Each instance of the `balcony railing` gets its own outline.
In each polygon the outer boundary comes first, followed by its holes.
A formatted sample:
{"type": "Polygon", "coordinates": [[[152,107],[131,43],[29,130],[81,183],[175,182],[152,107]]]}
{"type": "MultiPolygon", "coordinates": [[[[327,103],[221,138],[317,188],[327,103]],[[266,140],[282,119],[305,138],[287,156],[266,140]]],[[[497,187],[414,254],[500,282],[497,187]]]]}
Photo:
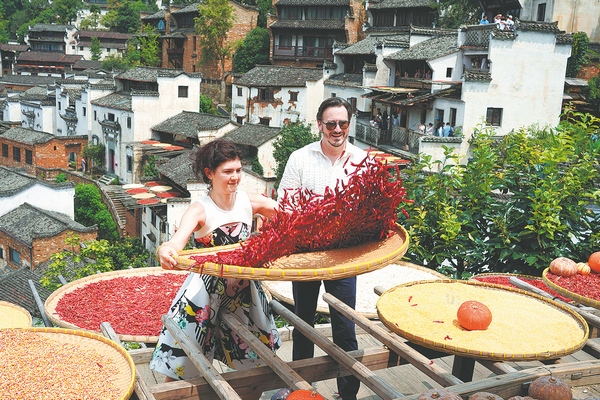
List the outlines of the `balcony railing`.
{"type": "Polygon", "coordinates": [[[462,46],[486,47],[490,46],[489,45],[490,36],[491,32],[498,29],[497,24],[490,24],[486,25],[472,25],[465,28],[466,33],[464,42],[462,46]]]}
{"type": "Polygon", "coordinates": [[[304,58],[323,59],[333,59],[333,52],[331,48],[319,47],[297,46],[284,46],[274,45],[273,56],[276,57],[304,58]]]}

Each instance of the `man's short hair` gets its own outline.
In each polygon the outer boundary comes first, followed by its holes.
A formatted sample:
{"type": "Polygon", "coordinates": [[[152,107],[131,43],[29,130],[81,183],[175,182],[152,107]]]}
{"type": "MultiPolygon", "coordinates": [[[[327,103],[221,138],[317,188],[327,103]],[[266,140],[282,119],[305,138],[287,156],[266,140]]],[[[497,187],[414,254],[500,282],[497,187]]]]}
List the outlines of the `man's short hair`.
{"type": "Polygon", "coordinates": [[[334,97],[326,99],[322,102],[318,110],[317,116],[317,120],[321,120],[324,113],[326,109],[333,107],[338,107],[342,106],[346,108],[348,116],[348,121],[350,121],[353,113],[353,109],[352,105],[343,99],[338,97],[334,97]]]}

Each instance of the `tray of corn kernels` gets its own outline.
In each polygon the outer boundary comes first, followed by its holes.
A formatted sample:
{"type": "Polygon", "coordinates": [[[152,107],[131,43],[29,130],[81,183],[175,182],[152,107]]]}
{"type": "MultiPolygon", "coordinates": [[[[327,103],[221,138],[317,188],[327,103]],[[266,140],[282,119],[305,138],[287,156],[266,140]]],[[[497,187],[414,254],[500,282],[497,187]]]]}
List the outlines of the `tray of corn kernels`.
{"type": "Polygon", "coordinates": [[[130,355],[119,345],[101,336],[81,331],[66,330],[59,328],[25,328],[21,329],[0,329],[0,399],[50,399],[73,400],[78,399],[99,400],[126,400],[132,395],[135,379],[135,368],[130,355]]]}
{"type": "Polygon", "coordinates": [[[11,303],[3,301],[0,301],[0,329],[11,328],[17,328],[32,327],[32,318],[29,312],[25,309],[21,307],[11,303]]]}
{"type": "Polygon", "coordinates": [[[439,280],[412,282],[397,286],[384,293],[377,302],[378,315],[382,322],[391,330],[410,341],[426,347],[449,353],[480,359],[521,361],[559,358],[583,348],[589,331],[586,321],[576,313],[564,306],[535,294],[498,285],[469,281],[439,280]],[[485,330],[467,330],[458,322],[457,313],[459,308],[465,301],[477,301],[483,303],[491,313],[491,321],[485,330]]]}

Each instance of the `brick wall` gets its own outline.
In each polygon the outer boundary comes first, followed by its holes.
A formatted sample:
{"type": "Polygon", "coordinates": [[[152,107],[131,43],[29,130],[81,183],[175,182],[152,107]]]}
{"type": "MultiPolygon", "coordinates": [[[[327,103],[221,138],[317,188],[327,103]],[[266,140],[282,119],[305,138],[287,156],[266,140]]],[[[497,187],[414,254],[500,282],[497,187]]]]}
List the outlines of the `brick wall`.
{"type": "Polygon", "coordinates": [[[0,230],[0,248],[2,248],[2,259],[0,259],[0,265],[11,269],[16,270],[24,266],[31,267],[30,258],[30,248],[25,244],[8,234],[0,230]],[[20,259],[20,264],[18,265],[10,261],[10,248],[14,249],[19,253],[20,259]]]}
{"type": "Polygon", "coordinates": [[[366,13],[365,8],[362,2],[354,1],[350,1],[350,8],[352,9],[351,16],[346,16],[345,22],[346,36],[346,43],[353,44],[366,38],[362,27],[362,26],[365,21],[366,17],[366,13]]]}
{"type": "MultiPolygon", "coordinates": [[[[50,259],[51,255],[62,251],[67,247],[64,241],[72,232],[80,237],[80,242],[88,241],[97,239],[97,231],[89,232],[74,232],[70,230],[66,230],[56,236],[44,238],[37,238],[33,239],[33,264],[34,268],[39,264],[50,259]]],[[[79,247],[75,251],[80,252],[79,247]]]]}
{"type": "Polygon", "coordinates": [[[142,208],[135,208],[126,212],[126,217],[125,234],[130,237],[140,237],[141,223],[142,208]]]}
{"type": "Polygon", "coordinates": [[[588,80],[592,78],[593,77],[597,77],[600,72],[600,65],[599,67],[600,62],[598,61],[592,61],[587,64],[581,67],[581,68],[578,73],[577,78],[588,80]]]}
{"type": "Polygon", "coordinates": [[[25,144],[2,138],[0,134],[0,165],[8,167],[13,167],[18,168],[22,167],[26,168],[28,174],[33,175],[35,174],[35,149],[34,145],[25,144]],[[30,151],[32,155],[31,164],[27,163],[26,151],[30,151]],[[18,149],[19,158],[15,161],[15,149],[18,149]]]}

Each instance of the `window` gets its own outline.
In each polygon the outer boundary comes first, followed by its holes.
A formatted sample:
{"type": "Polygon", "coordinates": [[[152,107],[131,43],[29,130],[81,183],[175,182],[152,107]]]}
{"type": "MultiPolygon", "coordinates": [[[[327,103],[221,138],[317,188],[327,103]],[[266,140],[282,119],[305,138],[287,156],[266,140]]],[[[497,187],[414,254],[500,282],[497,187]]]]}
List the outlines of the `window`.
{"type": "Polygon", "coordinates": [[[537,21],[545,21],[546,5],[546,3],[540,3],[539,5],[538,3],[537,17],[537,21]]]}
{"type": "Polygon", "coordinates": [[[241,97],[242,95],[242,89],[243,88],[239,87],[237,89],[237,96],[241,97]]]}
{"type": "Polygon", "coordinates": [[[83,116],[86,116],[86,107],[82,107],[82,110],[83,116]]]}
{"type": "Polygon", "coordinates": [[[264,101],[273,102],[274,100],[274,90],[272,89],[262,88],[264,89],[259,89],[259,99],[260,101],[264,101]]]}
{"type": "Polygon", "coordinates": [[[426,121],[427,109],[423,109],[422,111],[421,109],[421,114],[420,119],[421,123],[425,124],[426,121]]]}
{"type": "Polygon", "coordinates": [[[7,154],[9,153],[8,146],[7,144],[2,144],[2,155],[3,157],[8,158],[9,155],[7,154]]]}
{"type": "Polygon", "coordinates": [[[0,259],[4,259],[4,253],[3,255],[4,251],[3,248],[0,247],[0,259]]]}
{"type": "Polygon", "coordinates": [[[94,120],[97,120],[97,113],[98,112],[94,111],[94,120]]]}
{"type": "Polygon", "coordinates": [[[448,67],[446,72],[446,76],[447,78],[451,78],[452,76],[453,68],[449,67],[448,67]]]}
{"type": "Polygon", "coordinates": [[[17,162],[20,162],[21,160],[20,152],[20,148],[16,147],[13,146],[13,160],[17,162]]]}
{"type": "Polygon", "coordinates": [[[14,263],[18,265],[20,265],[20,256],[19,252],[14,249],[10,247],[9,248],[9,260],[14,263]]]}
{"type": "Polygon", "coordinates": [[[282,48],[291,48],[292,46],[292,36],[290,35],[280,35],[279,38],[279,47],[282,48]]]}
{"type": "Polygon", "coordinates": [[[334,98],[336,97],[336,93],[331,93],[331,97],[334,98]]]}
{"type": "Polygon", "coordinates": [[[178,89],[178,97],[181,98],[187,98],[188,96],[188,86],[179,86],[178,89]]]}
{"type": "Polygon", "coordinates": [[[494,126],[501,126],[502,118],[502,108],[487,108],[487,116],[486,121],[487,125],[494,126]]]}
{"type": "Polygon", "coordinates": [[[127,155],[127,171],[129,172],[133,172],[133,156],[129,155],[127,155]]]}
{"type": "Polygon", "coordinates": [[[56,103],[58,104],[58,110],[61,110],[61,102],[56,103]]]}
{"type": "Polygon", "coordinates": [[[302,19],[302,8],[300,7],[282,7],[281,14],[282,19],[302,19]]]}
{"type": "Polygon", "coordinates": [[[110,53],[111,50],[112,49],[108,48],[106,49],[107,53],[110,53]]]}
{"type": "Polygon", "coordinates": [[[237,116],[236,121],[238,124],[243,125],[243,123],[244,117],[242,116],[237,116]]]}
{"type": "Polygon", "coordinates": [[[197,37],[195,36],[193,36],[193,47],[194,51],[196,50],[197,46],[197,37]]]}
{"type": "Polygon", "coordinates": [[[114,122],[115,118],[114,114],[112,113],[108,113],[108,121],[110,121],[114,122]]]}
{"type": "Polygon", "coordinates": [[[127,128],[131,129],[131,118],[129,115],[127,118],[127,128]]]}
{"type": "Polygon", "coordinates": [[[28,165],[32,165],[32,151],[27,149],[25,151],[25,156],[26,160],[25,161],[28,165]]]}
{"type": "Polygon", "coordinates": [[[75,47],[77,46],[72,46],[72,50],[75,50],[75,47]]]}
{"type": "Polygon", "coordinates": [[[156,227],[156,222],[157,220],[156,215],[154,211],[151,211],[151,222],[152,226],[156,227]]]}
{"type": "MultiPolygon", "coordinates": [[[[82,46],[80,46],[80,50],[83,51],[84,49],[84,47],[82,46]]],[[[74,47],[73,46],[73,48],[74,48],[74,47]]]]}
{"type": "Polygon", "coordinates": [[[454,127],[456,126],[457,108],[450,108],[450,121],[449,121],[451,126],[454,127]]]}
{"type": "Polygon", "coordinates": [[[298,101],[298,92],[290,92],[290,101],[298,101]]]}
{"type": "Polygon", "coordinates": [[[347,99],[348,101],[351,105],[353,110],[356,110],[357,108],[357,98],[353,97],[347,99]]]}
{"type": "Polygon", "coordinates": [[[260,117],[259,122],[261,125],[269,126],[270,122],[270,118],[261,118],[260,117]]]}

